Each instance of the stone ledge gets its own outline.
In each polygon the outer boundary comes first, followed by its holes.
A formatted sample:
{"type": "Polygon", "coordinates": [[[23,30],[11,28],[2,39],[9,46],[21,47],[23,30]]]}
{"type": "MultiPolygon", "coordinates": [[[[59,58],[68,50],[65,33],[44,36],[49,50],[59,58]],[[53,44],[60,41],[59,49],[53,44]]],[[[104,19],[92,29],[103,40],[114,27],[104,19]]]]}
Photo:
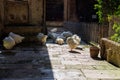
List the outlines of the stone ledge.
{"type": "Polygon", "coordinates": [[[41,32],[41,31],[43,27],[39,26],[6,26],[5,28],[4,26],[4,31],[2,32],[7,33],[12,32],[21,34],[30,33],[37,33],[41,32]]]}
{"type": "Polygon", "coordinates": [[[33,41],[38,41],[38,40],[36,36],[39,35],[37,34],[41,32],[45,33],[43,30],[43,26],[7,26],[3,28],[5,29],[1,32],[3,32],[2,37],[3,35],[3,39],[6,35],[7,37],[9,33],[12,32],[20,35],[25,37],[26,38],[22,41],[26,42],[33,41]]]}
{"type": "Polygon", "coordinates": [[[119,67],[120,67],[120,59],[119,61],[120,57],[120,44],[111,40],[110,40],[106,38],[102,38],[101,41],[101,45],[100,43],[101,47],[101,58],[106,60],[111,63],[119,67]]]}

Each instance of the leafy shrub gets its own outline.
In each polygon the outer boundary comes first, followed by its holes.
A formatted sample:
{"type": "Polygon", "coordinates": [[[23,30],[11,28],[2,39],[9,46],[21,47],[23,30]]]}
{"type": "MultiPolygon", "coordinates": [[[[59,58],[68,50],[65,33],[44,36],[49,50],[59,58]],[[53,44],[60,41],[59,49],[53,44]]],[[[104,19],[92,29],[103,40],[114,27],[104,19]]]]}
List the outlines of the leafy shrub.
{"type": "Polygon", "coordinates": [[[115,41],[120,43],[120,23],[114,23],[113,28],[114,32],[115,31],[114,35],[111,36],[111,40],[115,41]]]}
{"type": "Polygon", "coordinates": [[[94,8],[97,10],[96,14],[98,15],[99,21],[100,22],[104,22],[105,20],[108,16],[109,15],[120,15],[120,0],[97,0],[97,4],[94,5],[94,8]]]}
{"type": "MultiPolygon", "coordinates": [[[[96,14],[98,15],[99,22],[102,23],[103,23],[107,20],[108,21],[112,19],[112,16],[116,16],[120,17],[120,0],[97,0],[98,3],[94,5],[95,9],[97,10],[96,14]]],[[[118,42],[120,42],[120,21],[118,22],[114,22],[113,25],[113,30],[116,32],[109,38],[112,40],[118,42]]]]}

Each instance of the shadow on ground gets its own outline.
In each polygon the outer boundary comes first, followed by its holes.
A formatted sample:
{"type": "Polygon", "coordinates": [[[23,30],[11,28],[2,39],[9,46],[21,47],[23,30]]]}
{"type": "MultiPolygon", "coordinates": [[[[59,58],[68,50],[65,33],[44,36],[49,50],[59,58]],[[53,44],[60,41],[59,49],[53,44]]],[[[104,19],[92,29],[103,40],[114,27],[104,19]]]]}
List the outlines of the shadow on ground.
{"type": "Polygon", "coordinates": [[[15,80],[19,79],[24,80],[22,79],[33,80],[54,80],[54,78],[52,70],[50,61],[47,48],[46,46],[41,46],[37,43],[31,42],[27,43],[22,43],[18,45],[17,45],[11,50],[5,50],[2,46],[2,51],[0,55],[0,79],[6,79],[4,80],[10,79],[15,80]]]}

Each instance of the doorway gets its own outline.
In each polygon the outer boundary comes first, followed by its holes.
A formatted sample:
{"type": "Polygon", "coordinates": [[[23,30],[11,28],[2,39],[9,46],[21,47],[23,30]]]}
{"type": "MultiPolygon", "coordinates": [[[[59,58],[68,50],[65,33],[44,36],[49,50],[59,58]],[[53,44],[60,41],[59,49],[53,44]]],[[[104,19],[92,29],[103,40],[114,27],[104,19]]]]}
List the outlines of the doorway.
{"type": "Polygon", "coordinates": [[[55,26],[62,26],[63,25],[64,17],[64,0],[46,0],[45,5],[45,17],[46,25],[55,26]]]}
{"type": "Polygon", "coordinates": [[[46,21],[63,21],[64,19],[64,0],[46,0],[46,21]]]}
{"type": "Polygon", "coordinates": [[[94,8],[94,4],[98,3],[94,0],[76,0],[76,4],[77,8],[76,6],[77,10],[77,16],[80,22],[98,22],[98,18],[96,14],[96,10],[94,8]]]}

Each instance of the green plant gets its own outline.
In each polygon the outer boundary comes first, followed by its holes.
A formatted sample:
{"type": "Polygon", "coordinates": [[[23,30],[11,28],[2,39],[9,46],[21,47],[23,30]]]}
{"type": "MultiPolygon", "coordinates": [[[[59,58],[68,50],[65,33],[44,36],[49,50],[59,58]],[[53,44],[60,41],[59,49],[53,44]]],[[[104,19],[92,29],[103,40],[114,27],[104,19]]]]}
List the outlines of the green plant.
{"type": "Polygon", "coordinates": [[[98,10],[97,11],[96,13],[98,16],[99,22],[103,22],[103,15],[102,17],[103,13],[102,6],[103,1],[101,0],[97,0],[98,4],[96,4],[94,5],[94,9],[98,10]]]}
{"type": "Polygon", "coordinates": [[[113,28],[113,30],[116,32],[110,37],[111,39],[112,40],[120,43],[120,23],[114,23],[113,28]]]}
{"type": "MultiPolygon", "coordinates": [[[[98,15],[99,22],[102,23],[106,22],[107,19],[108,23],[110,21],[114,18],[112,17],[115,16],[120,17],[120,0],[97,0],[97,4],[94,5],[95,9],[97,10],[96,14],[98,15]]],[[[114,22],[113,25],[113,30],[116,32],[109,38],[112,40],[118,42],[120,42],[120,22],[116,21],[118,22],[112,21],[114,22]]]]}
{"type": "Polygon", "coordinates": [[[120,0],[97,0],[97,4],[94,5],[94,8],[98,11],[96,13],[98,16],[99,22],[101,23],[105,21],[107,19],[108,15],[120,15],[120,0]]]}
{"type": "Polygon", "coordinates": [[[120,3],[117,8],[117,12],[116,10],[115,14],[116,15],[120,16],[120,3]]]}

